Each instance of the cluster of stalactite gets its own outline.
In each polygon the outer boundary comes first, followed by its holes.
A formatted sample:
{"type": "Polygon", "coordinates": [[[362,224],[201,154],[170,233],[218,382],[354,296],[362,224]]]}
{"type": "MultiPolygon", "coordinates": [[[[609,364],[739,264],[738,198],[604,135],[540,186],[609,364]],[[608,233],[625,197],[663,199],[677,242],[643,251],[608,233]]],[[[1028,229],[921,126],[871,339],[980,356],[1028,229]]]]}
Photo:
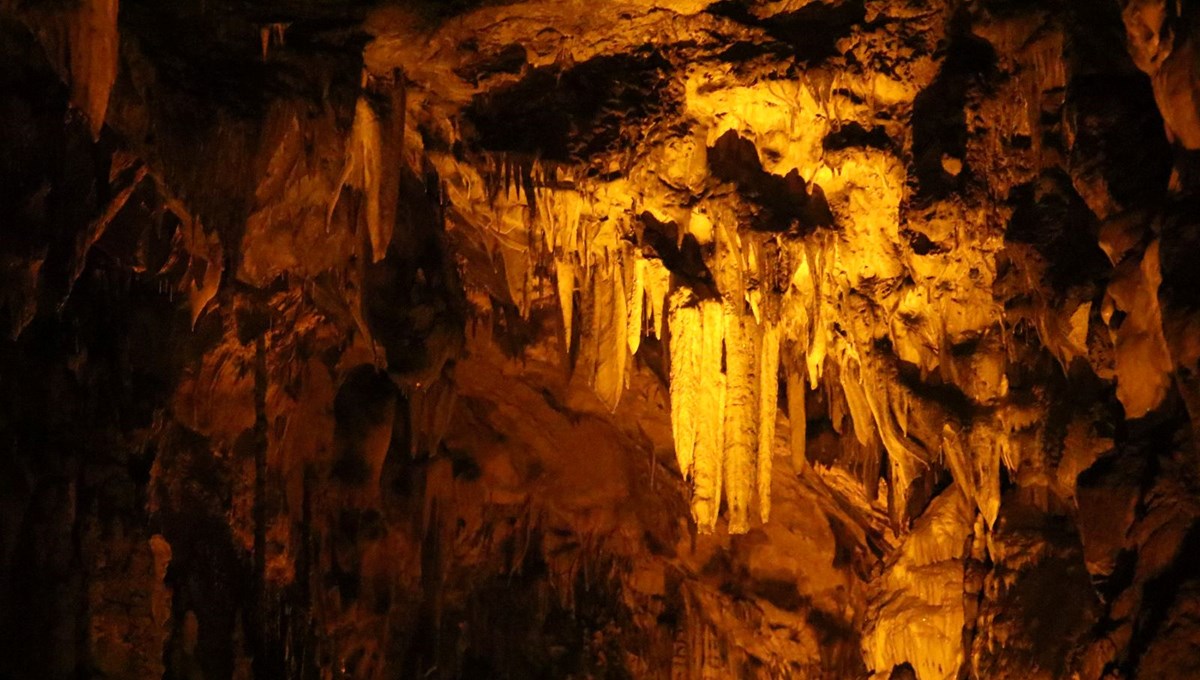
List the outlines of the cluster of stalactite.
{"type": "Polygon", "coordinates": [[[975,201],[941,200],[923,214],[901,219],[909,172],[894,150],[863,145],[830,150],[822,140],[849,125],[869,129],[880,112],[903,106],[934,73],[921,62],[910,66],[909,82],[874,74],[817,76],[748,84],[718,69],[696,68],[685,84],[684,113],[693,135],[658,145],[607,179],[570,164],[542,162],[517,155],[496,155],[478,168],[438,153],[430,154],[461,217],[491,237],[485,244],[504,273],[508,297],[523,316],[544,299],[558,299],[567,351],[577,339],[597,396],[614,411],[643,334],[667,341],[672,419],[679,470],[691,482],[693,518],[703,532],[715,529],[724,504],[730,533],[746,532],[756,497],[761,520],[769,518],[772,456],[788,450],[799,467],[806,463],[806,396],[821,390],[835,431],[854,435],[847,445],[870,497],[884,495],[895,527],[904,526],[925,501],[908,506],[918,487],[947,470],[990,527],[999,514],[1002,468],[1047,483],[1040,421],[1026,395],[1010,395],[1008,378],[1026,330],[1067,370],[1100,333],[1113,348],[1114,366],[1093,362],[1104,378],[1117,378],[1117,395],[1130,418],[1144,415],[1163,401],[1170,369],[1157,302],[1157,250],[1115,223],[1100,238],[1117,269],[1101,310],[1085,296],[1034,295],[1029,304],[1006,306],[1002,291],[1016,275],[1035,291],[1045,274],[1043,260],[1004,237],[1013,210],[1004,197],[1046,160],[1040,111],[1066,81],[1060,38],[1027,42],[1018,28],[990,37],[1004,52],[1018,54],[997,110],[998,125],[980,132],[962,157],[943,156],[941,166],[949,177],[962,172],[964,162],[995,170],[996,186],[975,201]],[[752,170],[787,186],[801,205],[800,224],[750,225],[734,199],[712,189],[724,182],[742,183],[746,171],[718,172],[722,153],[740,144],[753,155],[752,170]],[[649,222],[668,225],[668,248],[693,247],[703,258],[703,272],[680,270],[646,234],[649,222]],[[930,383],[952,385],[965,399],[966,408],[913,392],[930,383]],[[1023,157],[1003,164],[1005,140],[1016,134],[1036,140],[1023,157]],[[783,405],[790,442],[776,447],[777,402],[783,405]],[[829,219],[810,218],[827,198],[829,219]],[[928,244],[920,250],[907,246],[914,233],[928,244]]]}
{"type": "MultiPolygon", "coordinates": [[[[703,531],[715,529],[723,497],[729,508],[729,532],[747,532],[754,497],[763,521],[769,518],[771,459],[774,452],[781,336],[778,315],[765,313],[762,294],[746,282],[760,275],[758,245],[743,245],[735,229],[715,228],[703,214],[696,214],[693,235],[712,240],[722,264],[717,270],[716,288],[697,289],[672,274],[660,258],[635,243],[633,220],[624,211],[596,219],[597,202],[619,203],[622,197],[571,179],[569,169],[514,165],[504,160],[497,164],[498,181],[483,180],[493,205],[508,197],[522,202],[519,209],[493,211],[491,228],[507,274],[508,292],[520,312],[527,316],[533,303],[549,291],[558,302],[562,317],[564,351],[569,353],[577,336],[591,359],[588,378],[599,400],[615,412],[628,380],[629,362],[645,337],[668,341],[671,405],[677,459],[682,473],[691,481],[693,518],[703,531]]],[[[469,200],[470,181],[449,190],[451,200],[469,200]]]]}
{"type": "Polygon", "coordinates": [[[500,192],[528,195],[528,212],[496,210],[493,225],[512,298],[523,315],[545,290],[552,290],[562,314],[563,340],[568,351],[576,334],[595,358],[589,378],[599,399],[613,411],[618,407],[630,362],[644,336],[667,340],[672,424],[679,470],[691,484],[693,517],[701,531],[715,530],[723,499],[728,509],[728,532],[746,533],[755,500],[761,521],[769,519],[772,458],[777,453],[776,428],[781,381],[785,380],[793,460],[802,465],[805,457],[805,392],[820,385],[827,356],[832,354],[859,441],[865,445],[878,439],[889,449],[898,483],[907,487],[919,462],[904,438],[905,394],[884,382],[872,364],[832,330],[837,311],[821,300],[831,295],[832,280],[820,268],[821,248],[807,242],[739,232],[733,225],[715,225],[704,213],[693,214],[686,235],[713,251],[713,285],[697,285],[671,273],[656,254],[637,245],[632,222],[624,213],[598,220],[590,210],[605,189],[586,190],[575,183],[526,169],[530,188],[522,189],[521,169],[507,170],[500,192]],[[779,255],[774,261],[763,256],[764,247],[779,255]],[[578,318],[582,307],[592,318],[578,318]],[[550,188],[556,184],[572,186],[566,190],[550,188]]]}
{"type": "Polygon", "coordinates": [[[712,281],[698,282],[670,271],[653,249],[640,242],[628,187],[574,179],[567,168],[497,161],[494,178],[467,178],[461,167],[450,166],[449,200],[463,205],[486,198],[493,209],[484,215],[515,306],[526,316],[535,301],[553,296],[561,309],[564,347],[569,351],[576,336],[594,361],[586,366],[596,394],[612,411],[618,407],[630,363],[644,335],[668,341],[672,425],[679,471],[690,481],[692,514],[701,531],[715,530],[724,500],[729,533],[746,533],[755,501],[761,521],[769,519],[772,457],[787,450],[798,467],[805,464],[806,426],[805,401],[808,390],[826,389],[837,428],[847,419],[864,458],[861,467],[870,484],[886,451],[889,500],[897,517],[903,515],[908,489],[929,466],[944,459],[991,522],[999,505],[1000,465],[1013,426],[1000,411],[995,421],[964,428],[951,425],[918,438],[932,445],[923,449],[909,434],[913,396],[896,377],[897,369],[873,347],[884,336],[902,357],[928,371],[959,370],[981,400],[997,400],[1005,394],[1003,339],[984,338],[989,352],[956,369],[938,366],[938,355],[950,356],[949,336],[929,337],[927,314],[968,315],[977,327],[979,314],[1000,314],[992,303],[981,309],[934,307],[932,290],[917,287],[889,292],[890,314],[866,304],[849,279],[863,263],[884,267],[899,256],[885,250],[896,229],[893,204],[890,226],[863,218],[859,233],[820,231],[801,236],[752,232],[695,210],[677,234],[677,245],[693,239],[705,254],[712,281]],[[791,443],[776,447],[776,426],[782,384],[791,443]]]}

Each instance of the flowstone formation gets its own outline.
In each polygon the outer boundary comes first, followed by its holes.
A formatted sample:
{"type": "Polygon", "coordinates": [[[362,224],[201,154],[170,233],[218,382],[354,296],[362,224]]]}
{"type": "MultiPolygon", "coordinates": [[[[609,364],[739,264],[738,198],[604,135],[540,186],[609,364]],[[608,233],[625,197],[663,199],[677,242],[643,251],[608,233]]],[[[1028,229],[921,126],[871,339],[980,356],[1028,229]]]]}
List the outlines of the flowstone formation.
{"type": "Polygon", "coordinates": [[[19,678],[552,678],[1189,678],[1200,672],[1200,467],[1193,431],[1200,418],[1200,281],[1194,274],[1200,132],[1196,4],[1190,0],[719,0],[317,2],[92,0],[40,4],[0,0],[0,198],[4,405],[0,418],[0,676],[19,678]]]}

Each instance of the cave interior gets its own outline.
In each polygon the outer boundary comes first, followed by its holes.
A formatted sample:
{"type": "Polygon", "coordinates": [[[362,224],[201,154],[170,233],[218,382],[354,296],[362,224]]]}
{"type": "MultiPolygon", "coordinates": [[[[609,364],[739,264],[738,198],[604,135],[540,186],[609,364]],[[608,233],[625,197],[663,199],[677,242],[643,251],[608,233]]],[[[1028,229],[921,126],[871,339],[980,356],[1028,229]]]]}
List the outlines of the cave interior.
{"type": "Polygon", "coordinates": [[[0,680],[765,679],[1200,679],[1200,0],[0,0],[0,680]]]}

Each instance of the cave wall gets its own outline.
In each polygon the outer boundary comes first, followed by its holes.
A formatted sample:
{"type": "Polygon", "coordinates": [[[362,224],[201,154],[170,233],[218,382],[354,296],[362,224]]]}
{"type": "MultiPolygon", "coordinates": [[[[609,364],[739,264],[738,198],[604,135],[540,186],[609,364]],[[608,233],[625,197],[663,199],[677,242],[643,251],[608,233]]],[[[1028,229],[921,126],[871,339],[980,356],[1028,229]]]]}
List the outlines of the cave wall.
{"type": "Polygon", "coordinates": [[[392,3],[97,0],[33,3],[0,0],[0,320],[0,448],[0,678],[696,677],[1188,678],[1200,668],[1198,473],[1193,425],[1200,416],[1196,210],[1196,9],[1190,1],[840,0],[462,3],[392,3]]]}

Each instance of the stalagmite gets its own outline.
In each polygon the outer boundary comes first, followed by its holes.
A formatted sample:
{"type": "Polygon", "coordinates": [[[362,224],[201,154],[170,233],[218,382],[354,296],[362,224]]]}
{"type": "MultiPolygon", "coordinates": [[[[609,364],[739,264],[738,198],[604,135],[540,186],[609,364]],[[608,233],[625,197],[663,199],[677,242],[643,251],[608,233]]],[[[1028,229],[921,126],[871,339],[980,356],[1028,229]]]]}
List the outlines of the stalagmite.
{"type": "Polygon", "coordinates": [[[725,327],[726,387],[724,409],[724,482],[729,513],[729,533],[734,534],[745,533],[749,528],[748,518],[750,501],[754,484],[756,447],[758,443],[755,434],[757,402],[754,370],[758,360],[755,338],[756,326],[750,316],[741,314],[733,303],[725,302],[723,306],[725,327]]]}
{"type": "Polygon", "coordinates": [[[778,390],[779,346],[779,328],[770,324],[762,333],[759,367],[759,408],[758,429],[757,480],[760,514],[761,521],[765,523],[769,520],[771,508],[771,493],[772,459],[776,425],[778,390]]]}
{"type": "Polygon", "coordinates": [[[724,462],[724,409],[726,386],[725,374],[721,371],[724,327],[724,314],[721,302],[714,300],[705,300],[700,303],[702,336],[699,369],[699,393],[697,399],[697,440],[694,463],[694,493],[692,505],[693,515],[699,530],[710,533],[715,527],[721,500],[724,462]]]}
{"type": "Polygon", "coordinates": [[[905,539],[875,584],[868,607],[868,621],[862,643],[865,662],[876,672],[872,677],[886,677],[893,667],[908,662],[922,679],[947,680],[957,677],[963,658],[961,631],[964,623],[963,594],[964,567],[962,562],[970,533],[972,512],[967,502],[952,487],[936,498],[905,539]]]}
{"type": "Polygon", "coordinates": [[[686,479],[694,479],[693,464],[697,438],[697,420],[701,373],[701,360],[703,340],[702,319],[699,306],[695,304],[692,293],[687,288],[680,288],[670,297],[670,378],[671,422],[676,456],[682,476],[686,479]]]}

